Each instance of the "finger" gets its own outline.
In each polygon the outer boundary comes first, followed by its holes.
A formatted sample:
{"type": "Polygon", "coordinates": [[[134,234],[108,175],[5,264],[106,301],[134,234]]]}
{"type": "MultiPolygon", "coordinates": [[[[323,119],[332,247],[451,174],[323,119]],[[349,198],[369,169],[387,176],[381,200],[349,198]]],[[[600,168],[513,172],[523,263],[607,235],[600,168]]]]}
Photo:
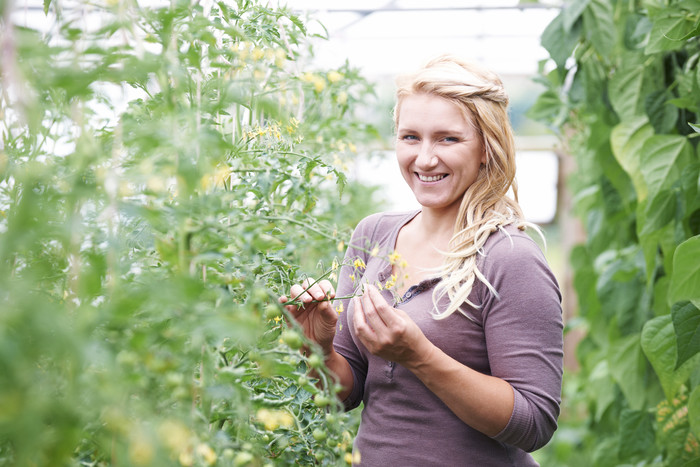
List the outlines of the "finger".
{"type": "Polygon", "coordinates": [[[392,307],[387,302],[381,294],[375,287],[370,285],[366,290],[365,294],[379,318],[388,327],[400,324],[400,318],[392,307]]]}
{"type": "Polygon", "coordinates": [[[326,298],[327,299],[333,299],[335,296],[335,290],[331,282],[327,280],[323,280],[319,282],[319,285],[323,291],[326,298]]]}
{"type": "Polygon", "coordinates": [[[313,297],[314,300],[320,301],[326,299],[326,293],[321,286],[320,283],[315,283],[314,279],[306,279],[302,284],[306,290],[306,293],[313,297]]]}
{"type": "Polygon", "coordinates": [[[387,325],[378,313],[377,308],[371,298],[370,294],[373,287],[369,286],[365,291],[362,297],[362,305],[366,320],[376,333],[381,333],[383,329],[387,327],[387,325]]]}
{"type": "Polygon", "coordinates": [[[296,284],[291,287],[290,294],[292,296],[294,301],[300,301],[304,304],[310,303],[314,298],[306,291],[305,292],[306,287],[302,285],[296,284]]]}
{"type": "Polygon", "coordinates": [[[374,333],[370,326],[368,324],[365,319],[365,314],[362,305],[362,303],[359,297],[355,297],[352,299],[354,304],[353,320],[353,324],[355,328],[355,332],[366,345],[368,340],[373,337],[374,333]]]}

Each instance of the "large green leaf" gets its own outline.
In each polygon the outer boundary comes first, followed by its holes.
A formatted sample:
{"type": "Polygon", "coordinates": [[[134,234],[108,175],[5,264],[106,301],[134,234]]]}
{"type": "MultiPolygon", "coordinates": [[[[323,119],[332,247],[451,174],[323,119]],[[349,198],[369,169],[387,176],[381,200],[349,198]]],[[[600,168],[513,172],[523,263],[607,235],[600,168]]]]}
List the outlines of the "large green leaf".
{"type": "Polygon", "coordinates": [[[548,52],[559,68],[564,68],[566,61],[572,54],[580,38],[580,28],[574,27],[565,28],[564,23],[564,13],[562,12],[546,27],[541,36],[541,44],[548,52]]]}
{"type": "Polygon", "coordinates": [[[645,140],[641,150],[641,172],[648,190],[648,198],[653,201],[661,190],[670,188],[681,176],[685,166],[689,164],[693,157],[693,147],[685,136],[669,135],[655,135],[645,140]]]}
{"type": "Polygon", "coordinates": [[[647,198],[647,189],[641,169],[641,151],[646,140],[653,136],[654,132],[646,117],[640,117],[633,120],[625,121],[614,127],[611,134],[611,144],[614,156],[633,181],[639,201],[647,198]]]}
{"type": "Polygon", "coordinates": [[[680,49],[684,46],[684,40],[697,34],[698,23],[691,13],[671,6],[664,9],[662,14],[657,17],[652,19],[653,25],[645,51],[648,54],[680,49]]]}
{"type": "Polygon", "coordinates": [[[620,439],[624,441],[619,444],[619,449],[618,453],[620,460],[628,460],[645,458],[650,456],[655,450],[654,442],[653,417],[645,410],[634,410],[624,409],[620,416],[620,439]]]}
{"type": "Polygon", "coordinates": [[[688,403],[689,421],[691,429],[696,436],[700,437],[700,386],[696,386],[691,393],[689,399],[688,403]]]}
{"type": "Polygon", "coordinates": [[[590,0],[579,0],[567,2],[563,9],[561,14],[563,23],[564,30],[569,31],[576,22],[581,16],[583,12],[586,8],[590,2],[590,0]]]}
{"type": "Polygon", "coordinates": [[[674,304],[671,311],[678,349],[678,355],[675,367],[676,369],[700,351],[700,311],[691,301],[682,301],[674,304]]]}
{"type": "Polygon", "coordinates": [[[535,103],[529,108],[527,113],[528,117],[538,120],[545,121],[557,126],[564,122],[568,110],[566,105],[554,91],[549,90],[539,95],[535,103]]]}
{"type": "Polygon", "coordinates": [[[659,379],[667,399],[673,398],[677,393],[680,387],[687,381],[692,369],[692,364],[696,361],[697,357],[692,358],[679,368],[675,369],[677,357],[677,344],[671,315],[665,315],[650,320],[643,327],[641,338],[642,349],[650,362],[659,379]]]}
{"type": "Polygon", "coordinates": [[[617,29],[615,25],[613,7],[609,1],[603,0],[590,0],[588,7],[583,13],[584,23],[584,27],[587,39],[591,42],[599,54],[604,57],[609,57],[613,52],[617,43],[616,32],[617,29]]]}
{"type": "Polygon", "coordinates": [[[643,216],[638,218],[637,230],[640,236],[646,236],[661,229],[674,219],[676,215],[677,195],[675,190],[665,190],[660,193],[649,202],[642,203],[639,206],[644,209],[643,216]]]}
{"type": "Polygon", "coordinates": [[[643,61],[637,55],[630,52],[623,57],[621,66],[616,70],[610,79],[609,86],[609,97],[612,105],[621,120],[631,120],[637,117],[644,115],[644,103],[643,94],[644,72],[645,70],[643,61]]]}
{"type": "Polygon", "coordinates": [[[645,370],[645,365],[644,356],[640,344],[640,334],[635,334],[618,341],[611,345],[608,355],[609,363],[611,374],[625,396],[630,406],[633,410],[640,410],[644,407],[645,397],[645,386],[644,382],[645,370]]]}
{"type": "Polygon", "coordinates": [[[673,271],[671,281],[670,296],[671,302],[675,302],[683,300],[689,300],[696,301],[700,300],[700,234],[680,244],[676,249],[673,258],[673,271]]]}

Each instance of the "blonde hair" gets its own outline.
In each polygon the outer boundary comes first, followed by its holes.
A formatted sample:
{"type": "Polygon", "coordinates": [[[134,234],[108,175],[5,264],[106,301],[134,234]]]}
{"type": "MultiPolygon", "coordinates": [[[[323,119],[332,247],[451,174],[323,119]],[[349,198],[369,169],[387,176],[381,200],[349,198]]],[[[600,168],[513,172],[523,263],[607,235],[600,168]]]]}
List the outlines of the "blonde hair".
{"type": "Polygon", "coordinates": [[[473,124],[481,138],[486,161],[480,168],[477,178],[464,194],[461,202],[448,252],[443,252],[445,260],[435,275],[441,278],[433,293],[435,307],[434,318],[443,319],[460,309],[462,303],[479,307],[467,299],[477,278],[484,283],[493,294],[498,294],[477,267],[477,257],[491,233],[513,223],[521,230],[534,225],[525,221],[522,211],[517,201],[517,185],[515,179],[515,147],[512,129],[507,111],[508,96],[499,77],[491,71],[453,56],[443,55],[432,60],[416,73],[401,77],[397,81],[397,100],[394,112],[395,124],[398,128],[401,100],[408,95],[426,94],[438,96],[454,103],[463,111],[466,121],[473,124]],[[445,312],[438,312],[437,304],[447,294],[450,302],[445,312]],[[513,190],[514,200],[506,196],[509,188],[513,190]]]}

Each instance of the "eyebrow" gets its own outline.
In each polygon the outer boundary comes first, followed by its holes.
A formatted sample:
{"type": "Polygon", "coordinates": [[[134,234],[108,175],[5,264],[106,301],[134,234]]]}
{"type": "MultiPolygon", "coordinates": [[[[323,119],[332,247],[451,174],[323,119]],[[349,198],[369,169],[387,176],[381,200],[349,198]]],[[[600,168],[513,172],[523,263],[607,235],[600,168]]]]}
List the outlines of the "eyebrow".
{"type": "MultiPolygon", "coordinates": [[[[451,135],[463,135],[467,133],[461,130],[451,129],[441,130],[429,133],[438,136],[451,135]]],[[[412,128],[407,127],[405,128],[398,128],[396,133],[420,133],[412,128]]]]}

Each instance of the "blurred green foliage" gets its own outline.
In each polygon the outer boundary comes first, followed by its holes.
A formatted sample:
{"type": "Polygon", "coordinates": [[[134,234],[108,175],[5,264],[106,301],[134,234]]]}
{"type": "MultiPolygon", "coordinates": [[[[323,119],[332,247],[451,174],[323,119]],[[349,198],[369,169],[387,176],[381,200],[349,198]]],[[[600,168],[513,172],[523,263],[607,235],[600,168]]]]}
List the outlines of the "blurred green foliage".
{"type": "Polygon", "coordinates": [[[531,116],[549,124],[558,133],[579,167],[567,183],[574,195],[576,213],[583,222],[587,236],[585,243],[575,248],[571,256],[580,317],[569,325],[586,331],[576,353],[581,370],[566,375],[562,424],[549,448],[538,454],[544,466],[681,466],[700,465],[700,163],[698,159],[698,134],[700,127],[700,0],[586,0],[566,3],[561,12],[545,30],[541,42],[550,53],[552,67],[543,66],[539,80],[546,88],[530,111],[531,116]]]}
{"type": "Polygon", "coordinates": [[[377,137],[375,130],[355,117],[355,108],[372,95],[371,86],[348,64],[336,70],[308,70],[312,50],[305,21],[286,8],[270,8],[249,0],[193,3],[179,0],[145,8],[135,0],[96,2],[44,2],[52,26],[44,33],[11,24],[9,3],[2,3],[2,116],[0,150],[0,465],[346,465],[352,446],[352,430],[334,397],[334,387],[325,368],[319,368],[320,388],[308,374],[309,358],[315,366],[319,356],[303,357],[280,332],[286,327],[276,298],[305,275],[325,275],[358,219],[378,208],[369,201],[372,190],[347,181],[344,174],[360,144],[377,137]]]}

